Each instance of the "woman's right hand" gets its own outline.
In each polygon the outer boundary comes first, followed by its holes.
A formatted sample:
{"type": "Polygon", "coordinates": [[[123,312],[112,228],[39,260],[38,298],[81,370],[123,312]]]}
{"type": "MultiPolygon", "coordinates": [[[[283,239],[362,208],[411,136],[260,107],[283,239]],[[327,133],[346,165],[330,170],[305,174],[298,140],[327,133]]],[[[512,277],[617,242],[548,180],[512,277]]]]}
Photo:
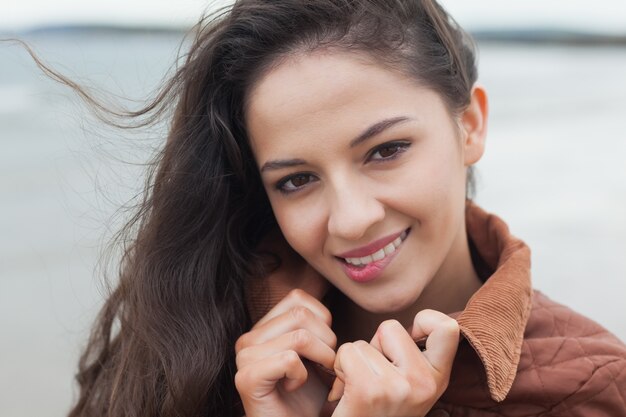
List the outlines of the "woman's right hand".
{"type": "Polygon", "coordinates": [[[321,365],[328,369],[334,369],[336,337],[331,328],[331,313],[321,302],[305,292],[297,289],[292,291],[269,311],[250,331],[242,335],[235,344],[237,371],[235,378],[235,383],[243,404],[247,417],[281,417],[304,416],[318,417],[328,394],[328,388],[321,380],[310,364],[305,363],[302,358],[321,365]]]}

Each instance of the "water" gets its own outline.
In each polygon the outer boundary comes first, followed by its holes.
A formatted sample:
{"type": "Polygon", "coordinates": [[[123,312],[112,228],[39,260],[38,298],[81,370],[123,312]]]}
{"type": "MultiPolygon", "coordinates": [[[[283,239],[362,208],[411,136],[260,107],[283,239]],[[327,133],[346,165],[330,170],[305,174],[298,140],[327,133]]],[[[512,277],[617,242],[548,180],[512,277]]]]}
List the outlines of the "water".
{"type": "MultiPolygon", "coordinates": [[[[109,131],[84,114],[84,110],[64,88],[43,77],[22,49],[0,44],[0,415],[10,417],[41,415],[60,416],[68,412],[74,393],[72,377],[77,359],[103,294],[96,268],[99,250],[120,221],[110,218],[116,208],[136,192],[140,184],[140,168],[121,164],[116,158],[138,161],[146,157],[141,148],[153,143],[142,138],[122,139],[119,132],[109,131]]],[[[626,340],[626,256],[626,134],[622,123],[626,109],[626,49],[536,47],[485,44],[481,50],[481,81],[490,91],[491,117],[487,153],[479,165],[478,204],[506,219],[514,233],[525,240],[533,249],[533,277],[535,286],[553,298],[589,315],[626,340]]],[[[146,36],[95,36],[34,38],[30,40],[46,62],[89,85],[126,96],[139,97],[154,88],[172,63],[180,39],[174,35],[146,36]]]]}

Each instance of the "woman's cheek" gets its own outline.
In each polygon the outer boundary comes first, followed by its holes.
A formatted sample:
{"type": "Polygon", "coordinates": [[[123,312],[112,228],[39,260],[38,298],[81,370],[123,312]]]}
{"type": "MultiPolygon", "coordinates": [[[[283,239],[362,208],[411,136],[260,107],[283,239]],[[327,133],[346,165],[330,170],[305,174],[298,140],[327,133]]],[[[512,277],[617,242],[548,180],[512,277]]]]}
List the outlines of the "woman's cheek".
{"type": "Polygon", "coordinates": [[[290,204],[278,208],[275,212],[276,219],[286,240],[295,251],[305,258],[309,258],[312,254],[317,252],[316,247],[321,245],[319,235],[320,221],[316,218],[319,217],[311,207],[304,204],[290,204]]]}

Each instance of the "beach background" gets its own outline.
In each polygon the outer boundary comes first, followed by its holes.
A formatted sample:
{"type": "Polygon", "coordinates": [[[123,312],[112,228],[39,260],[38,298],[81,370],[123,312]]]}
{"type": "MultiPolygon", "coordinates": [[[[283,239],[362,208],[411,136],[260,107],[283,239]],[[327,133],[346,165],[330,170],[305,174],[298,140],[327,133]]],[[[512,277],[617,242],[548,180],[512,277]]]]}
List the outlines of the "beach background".
{"type": "MultiPolygon", "coordinates": [[[[494,15],[494,1],[472,1],[472,11],[460,1],[443,2],[475,33],[479,44],[480,80],[490,94],[490,125],[487,152],[478,166],[477,203],[505,219],[514,234],[525,240],[532,249],[534,286],[549,296],[592,318],[626,341],[626,130],[623,123],[626,110],[626,11],[618,3],[607,0],[604,20],[595,17],[600,4],[588,11],[576,0],[561,6],[561,22],[552,15],[533,12],[534,2],[525,3],[525,8],[494,15]]],[[[160,129],[133,134],[107,128],[91,116],[73,92],[44,76],[21,46],[0,42],[0,417],[65,416],[76,396],[73,375],[90,326],[106,294],[99,262],[105,244],[128,215],[118,209],[133,199],[142,188],[143,163],[164,140],[160,129]]],[[[166,11],[160,17],[104,12],[80,14],[80,3],[62,13],[67,1],[58,2],[60,12],[29,15],[17,6],[0,5],[0,37],[17,36],[29,43],[47,64],[98,92],[139,100],[151,94],[172,67],[182,41],[181,27],[188,26],[206,6],[201,1],[183,1],[176,14],[157,0],[153,8],[166,11]]]]}

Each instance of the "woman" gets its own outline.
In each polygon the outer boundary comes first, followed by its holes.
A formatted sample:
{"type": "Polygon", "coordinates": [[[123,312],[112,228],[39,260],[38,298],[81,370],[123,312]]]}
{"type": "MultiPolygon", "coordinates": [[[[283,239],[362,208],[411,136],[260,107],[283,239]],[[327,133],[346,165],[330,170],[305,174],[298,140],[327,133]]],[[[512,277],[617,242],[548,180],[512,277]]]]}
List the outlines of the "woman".
{"type": "Polygon", "coordinates": [[[106,303],[80,365],[81,397],[70,415],[187,415],[307,416],[542,415],[625,415],[626,350],[621,342],[594,323],[530,290],[530,252],[524,243],[510,235],[503,221],[470,203],[472,167],[484,153],[487,119],[487,97],[477,78],[474,54],[469,38],[434,0],[322,0],[309,2],[241,0],[200,28],[186,61],[158,99],[145,112],[176,104],[170,132],[148,186],[144,206],[126,229],[136,233],[122,261],[119,285],[106,303]]]}

